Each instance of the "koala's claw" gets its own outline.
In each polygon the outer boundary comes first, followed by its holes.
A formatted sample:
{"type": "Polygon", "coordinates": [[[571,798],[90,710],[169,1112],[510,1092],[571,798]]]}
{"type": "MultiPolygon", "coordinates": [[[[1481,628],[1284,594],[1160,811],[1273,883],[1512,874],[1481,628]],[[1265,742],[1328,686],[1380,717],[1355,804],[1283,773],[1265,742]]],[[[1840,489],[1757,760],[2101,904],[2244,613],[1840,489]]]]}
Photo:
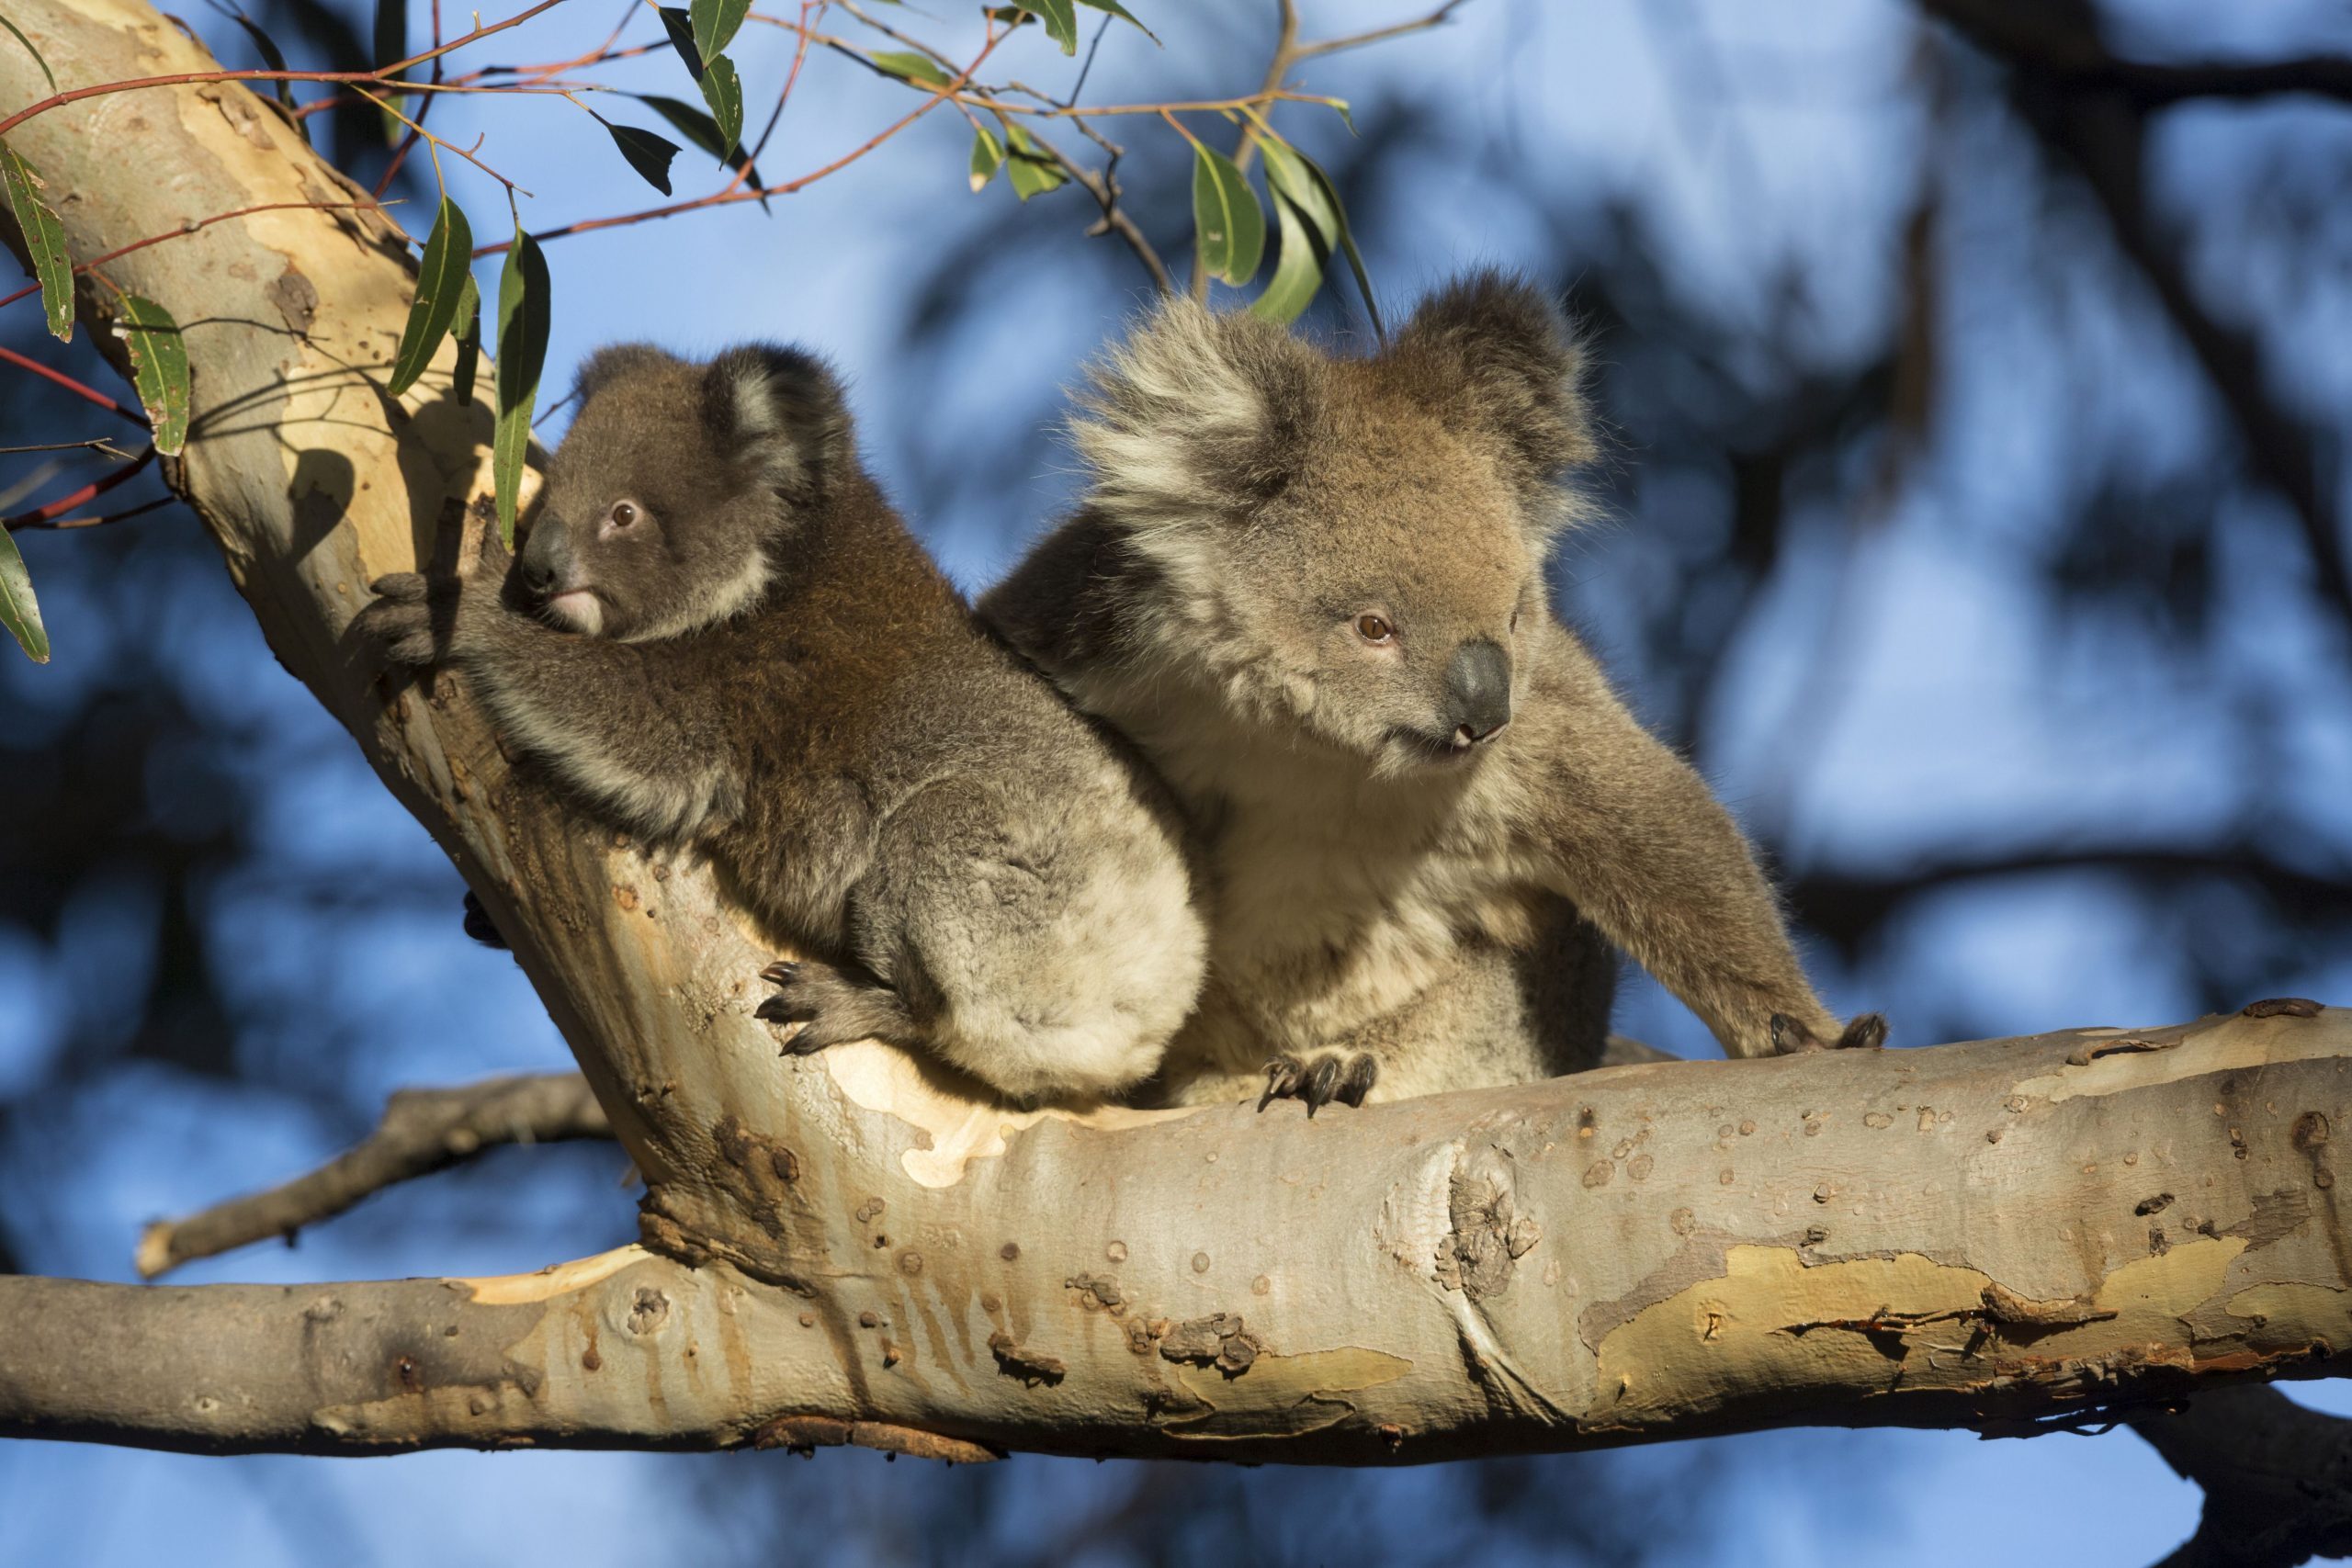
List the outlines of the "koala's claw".
{"type": "Polygon", "coordinates": [[[808,1055],[832,1045],[865,1039],[882,1039],[906,1043],[920,1034],[895,992],[860,974],[850,974],[813,960],[778,960],[763,969],[759,977],[779,989],[754,1010],[754,1017],[775,1024],[798,1023],[801,1027],[782,1044],[782,1055],[808,1055]]]}
{"type": "Polygon", "coordinates": [[[1288,1055],[1272,1059],[1266,1066],[1266,1087],[1257,1108],[1262,1112],[1276,1098],[1296,1098],[1304,1100],[1310,1119],[1324,1105],[1335,1100],[1359,1108],[1377,1077],[1377,1061],[1371,1055],[1360,1053],[1347,1058],[1337,1053],[1322,1053],[1307,1063],[1288,1055]]]}
{"type": "Polygon", "coordinates": [[[469,889],[463,898],[463,930],[468,936],[484,946],[499,950],[509,950],[511,945],[498,930],[477,894],[469,889]]]}
{"type": "Polygon", "coordinates": [[[1770,1021],[1771,1045],[1775,1055],[1794,1055],[1831,1049],[1877,1050],[1883,1047],[1889,1029],[1883,1014],[1871,1012],[1857,1015],[1834,1040],[1822,1040],[1788,1014],[1774,1013],[1770,1021]]]}

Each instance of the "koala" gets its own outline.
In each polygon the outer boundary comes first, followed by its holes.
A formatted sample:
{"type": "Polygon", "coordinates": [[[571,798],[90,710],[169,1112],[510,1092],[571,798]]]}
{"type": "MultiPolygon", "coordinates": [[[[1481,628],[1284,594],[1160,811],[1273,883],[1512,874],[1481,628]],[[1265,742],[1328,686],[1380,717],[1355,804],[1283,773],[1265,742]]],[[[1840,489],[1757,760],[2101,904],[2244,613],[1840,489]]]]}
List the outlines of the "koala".
{"type": "Polygon", "coordinates": [[[818,360],[787,347],[738,346],[702,365],[634,344],[602,350],[582,370],[580,412],[548,467],[545,501],[519,554],[460,585],[404,574],[380,579],[357,629],[400,665],[451,662],[464,673],[500,732],[612,823],[653,846],[694,846],[708,853],[749,908],[807,956],[772,965],[760,1017],[800,1025],[785,1048],[797,1054],[869,1036],[930,1053],[1017,1102],[1109,1097],[1151,1074],[1202,987],[1206,943],[1177,814],[1144,768],[976,620],[860,465],[842,389],[818,360]]]}
{"type": "Polygon", "coordinates": [[[1544,567],[1559,534],[1589,514],[1563,480],[1595,457],[1577,339],[1549,300],[1525,282],[1480,273],[1434,294],[1380,353],[1337,357],[1256,317],[1168,302],[1099,370],[1073,425],[1091,481],[1080,507],[982,600],[980,611],[1078,703],[1133,739],[1187,808],[1212,891],[1210,988],[1171,1052],[1157,1092],[1174,1102],[1295,1097],[1317,1106],[1532,1079],[1600,1064],[1621,948],[1690,1006],[1734,1056],[1883,1042],[1884,1021],[1869,1014],[1841,1027],[1810,988],[1771,893],[1739,832],[1694,772],[1631,717],[1589,651],[1551,613],[1544,567]]]}

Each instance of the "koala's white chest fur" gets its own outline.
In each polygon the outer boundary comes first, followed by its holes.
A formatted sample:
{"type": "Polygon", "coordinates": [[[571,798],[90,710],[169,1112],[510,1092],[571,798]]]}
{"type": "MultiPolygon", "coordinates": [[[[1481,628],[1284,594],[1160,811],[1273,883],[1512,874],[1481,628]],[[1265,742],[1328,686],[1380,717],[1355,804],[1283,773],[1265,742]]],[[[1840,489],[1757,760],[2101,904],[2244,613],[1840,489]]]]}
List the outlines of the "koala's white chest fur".
{"type": "Polygon", "coordinates": [[[1302,1052],[1328,1044],[1409,1003],[1456,968],[1465,940],[1482,935],[1512,946],[1526,941],[1539,893],[1522,877],[1505,847],[1510,835],[1490,827],[1492,785],[1473,768],[1398,781],[1367,780],[1361,761],[1159,691],[1128,690],[1121,703],[1109,692],[1089,692],[1164,773],[1203,830],[1213,887],[1212,972],[1270,1046],[1302,1052]]]}

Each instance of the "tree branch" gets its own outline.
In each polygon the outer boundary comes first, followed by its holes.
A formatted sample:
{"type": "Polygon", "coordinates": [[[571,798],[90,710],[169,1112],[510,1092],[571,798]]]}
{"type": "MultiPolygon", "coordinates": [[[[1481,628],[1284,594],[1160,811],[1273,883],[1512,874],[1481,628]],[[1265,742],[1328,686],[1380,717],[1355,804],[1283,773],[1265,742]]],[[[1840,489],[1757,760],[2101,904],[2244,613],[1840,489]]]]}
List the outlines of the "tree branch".
{"type": "Polygon", "coordinates": [[[2188,1413],[2136,1416],[2131,1425],[2179,1475],[2200,1485],[2206,1495],[2198,1533],[2165,1561],[2164,1568],[2293,1568],[2315,1557],[2352,1557],[2352,1422],[2303,1408],[2269,1387],[2233,1387],[2200,1394],[2188,1413]]]}
{"type": "Polygon", "coordinates": [[[291,1238],[302,1227],[333,1217],[387,1187],[437,1172],[497,1145],[546,1143],[611,1137],[611,1126],[583,1078],[575,1072],[498,1078],[454,1089],[410,1089],[394,1092],[375,1132],[360,1144],[319,1168],[283,1185],[210,1207],[185,1219],[152,1224],[140,1242],[135,1262],[141,1278],[153,1279],[179,1265],[275,1236],[291,1238]]]}

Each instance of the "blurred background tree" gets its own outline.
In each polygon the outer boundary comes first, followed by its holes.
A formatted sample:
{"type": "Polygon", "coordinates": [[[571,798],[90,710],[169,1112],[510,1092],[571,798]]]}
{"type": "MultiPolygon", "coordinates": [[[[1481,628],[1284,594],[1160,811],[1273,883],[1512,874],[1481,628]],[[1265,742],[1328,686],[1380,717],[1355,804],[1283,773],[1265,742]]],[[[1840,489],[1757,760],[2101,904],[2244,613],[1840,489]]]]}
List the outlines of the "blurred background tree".
{"type": "MultiPolygon", "coordinates": [[[[1283,103],[1273,123],[1331,175],[1384,303],[1398,306],[1462,265],[1501,261],[1555,284],[1593,330],[1611,438],[1610,523],[1570,544],[1557,587],[1646,718],[1691,753],[1774,859],[1833,1007],[1887,1009],[1901,1043],[2188,1016],[2272,993],[2352,997],[2352,594],[2337,440],[2352,407],[2345,340],[2352,299],[2352,17],[2326,0],[2210,7],[2163,0],[1473,1],[1425,34],[1296,65],[1295,85],[1350,101],[1356,134],[1316,105],[1283,103]]],[[[458,878],[316,704],[279,672],[193,517],[171,503],[94,529],[18,531],[57,656],[0,660],[0,1268],[124,1280],[141,1222],[291,1174],[361,1134],[393,1087],[569,1063],[520,974],[460,934],[458,878]]],[[[1986,1553],[2149,1562],[2189,1533],[2197,1495],[2130,1436],[1984,1444],[1961,1433],[1774,1434],[1649,1450],[1369,1474],[1018,1460],[954,1472],[874,1457],[416,1456],[357,1466],[22,1444],[0,1450],[0,1509],[17,1550],[68,1562],[600,1559],[654,1549],[724,1562],[1688,1561],[1979,1560],[1986,1553]]],[[[1065,389],[1152,288],[1139,250],[1189,263],[1197,155],[1165,125],[1102,122],[1141,244],[1082,237],[1102,209],[1083,186],[967,193],[973,127],[942,112],[806,190],[549,243],[556,304],[545,404],[597,342],[641,336],[697,351],[753,334],[811,342],[845,368],[877,469],[959,581],[984,586],[1071,493],[1055,427],[1065,389]]],[[[501,1270],[598,1249],[633,1233],[618,1155],[580,1145],[503,1151],[453,1175],[396,1190],[278,1254],[197,1264],[189,1280],[501,1270]]],[[[1141,7],[1158,39],[1090,11],[1070,57],[1030,27],[989,73],[1091,103],[1223,99],[1255,87],[1277,42],[1270,0],[1141,7]]],[[[528,99],[448,97],[426,123],[529,187],[527,226],[637,209],[637,176],[572,115],[528,99]]],[[[816,51],[759,165],[781,181],[848,153],[908,110],[910,84],[816,51]]],[[[436,187],[368,105],[306,89],[312,137],[423,235],[436,187]]],[[[298,69],[362,69],[426,27],[381,39],[366,0],[266,0],[250,17],[298,69]]],[[[104,412],[0,365],[0,413],[14,443],[117,434],[104,412]]],[[[0,455],[0,512],[22,516],[109,470],[101,456],[0,455]]],[[[653,95],[683,92],[659,22],[616,1],[621,49],[598,78],[653,95]]],[[[754,16],[733,48],[756,120],[792,71],[797,37],[754,16]]],[[[0,347],[106,386],[87,343],[56,345],[28,302],[0,313],[0,347]]],[[[1713,1050],[1695,1020],[1638,980],[1620,1027],[1681,1052],[1713,1050]]],[[[500,37],[516,60],[567,56],[604,36],[575,4],[500,37]]],[[[866,14],[968,60],[979,22],[890,5],[866,14]]],[[[1424,15],[1308,0],[1308,37],[1424,15]]],[[[1317,295],[1306,331],[1370,330],[1346,283],[1317,295]]],[[[449,191],[480,217],[505,198],[488,175],[445,157],[449,191]]],[[[899,52],[840,4],[779,15],[899,52]]],[[[261,58],[230,16],[187,16],[231,63],[261,58]]],[[[163,495],[147,474],[76,513],[128,512],[163,495]]]]}

